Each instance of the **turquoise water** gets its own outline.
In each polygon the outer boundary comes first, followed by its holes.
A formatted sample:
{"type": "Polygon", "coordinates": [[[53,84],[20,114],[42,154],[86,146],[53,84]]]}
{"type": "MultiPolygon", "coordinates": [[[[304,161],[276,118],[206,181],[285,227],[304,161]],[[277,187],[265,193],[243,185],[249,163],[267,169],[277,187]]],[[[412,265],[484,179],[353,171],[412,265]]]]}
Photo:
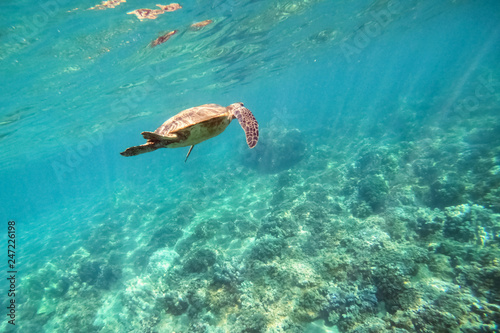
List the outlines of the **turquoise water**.
{"type": "Polygon", "coordinates": [[[248,1],[184,1],[181,9],[143,20],[127,13],[140,8],[156,9],[156,2],[130,0],[104,10],[90,10],[98,1],[3,1],[0,5],[0,84],[0,194],[1,238],[4,257],[0,260],[1,332],[494,332],[500,329],[500,3],[496,1],[248,1]],[[207,103],[228,104],[243,102],[260,123],[259,145],[250,151],[236,119],[222,134],[196,146],[185,164],[187,148],[165,149],[129,158],[118,154],[129,146],[144,144],[141,131],[152,131],[181,110],[207,103]],[[7,221],[16,221],[16,297],[8,297],[7,221]],[[174,29],[178,32],[161,45],[151,48],[151,41],[174,29]],[[11,298],[16,300],[15,326],[7,322],[11,298]],[[214,22],[198,30],[189,29],[191,24],[209,19],[214,22]]]}

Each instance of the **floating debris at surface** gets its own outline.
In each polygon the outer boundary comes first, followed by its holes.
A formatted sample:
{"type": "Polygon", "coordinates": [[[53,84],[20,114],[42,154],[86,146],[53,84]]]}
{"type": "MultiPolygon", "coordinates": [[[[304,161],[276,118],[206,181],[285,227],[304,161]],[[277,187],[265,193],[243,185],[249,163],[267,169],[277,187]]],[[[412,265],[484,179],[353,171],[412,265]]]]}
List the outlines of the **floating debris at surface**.
{"type": "Polygon", "coordinates": [[[145,9],[147,8],[139,9],[126,13],[131,15],[135,14],[136,15],[138,19],[142,20],[147,19],[156,19],[158,15],[160,15],[166,12],[172,12],[182,8],[178,3],[171,3],[173,4],[166,5],[162,5],[158,4],[157,6],[161,8],[162,9],[145,9]]]}
{"type": "Polygon", "coordinates": [[[177,33],[177,30],[173,30],[175,31],[171,31],[159,37],[153,41],[151,42],[150,46],[153,47],[154,47],[165,42],[170,39],[170,37],[177,33]]]}
{"type": "Polygon", "coordinates": [[[95,10],[104,10],[110,8],[114,8],[122,3],[124,3],[127,1],[125,0],[106,0],[108,1],[104,1],[100,4],[90,8],[88,9],[95,10]]]}
{"type": "Polygon", "coordinates": [[[205,20],[203,21],[191,24],[190,27],[191,30],[199,30],[204,27],[212,23],[214,21],[210,20],[205,20]]]}

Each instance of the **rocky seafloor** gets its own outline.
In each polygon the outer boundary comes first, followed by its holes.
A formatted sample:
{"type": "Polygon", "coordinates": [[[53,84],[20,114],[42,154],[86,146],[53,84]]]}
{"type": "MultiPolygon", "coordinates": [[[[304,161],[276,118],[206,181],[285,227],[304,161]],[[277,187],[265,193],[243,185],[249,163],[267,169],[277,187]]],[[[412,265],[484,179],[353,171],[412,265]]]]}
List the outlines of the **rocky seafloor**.
{"type": "Polygon", "coordinates": [[[181,190],[166,172],[145,188],[128,184],[105,204],[96,205],[92,216],[94,228],[83,238],[70,256],[58,256],[22,280],[20,288],[25,296],[19,308],[20,332],[383,332],[495,332],[500,328],[500,120],[494,110],[440,119],[419,117],[408,106],[404,112],[353,125],[356,115],[316,131],[261,126],[261,141],[253,152],[242,147],[237,157],[221,169],[207,168],[181,190]]]}

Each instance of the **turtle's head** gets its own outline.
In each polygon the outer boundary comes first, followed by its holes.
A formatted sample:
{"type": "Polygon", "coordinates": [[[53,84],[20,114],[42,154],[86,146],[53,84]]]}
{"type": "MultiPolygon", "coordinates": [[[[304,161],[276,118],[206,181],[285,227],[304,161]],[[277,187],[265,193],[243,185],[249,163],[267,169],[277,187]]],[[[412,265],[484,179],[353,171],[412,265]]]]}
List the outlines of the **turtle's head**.
{"type": "Polygon", "coordinates": [[[230,119],[234,119],[236,118],[235,113],[235,111],[240,110],[238,109],[244,108],[244,104],[240,102],[236,102],[238,103],[234,103],[228,106],[227,109],[232,115],[232,118],[230,119]]]}

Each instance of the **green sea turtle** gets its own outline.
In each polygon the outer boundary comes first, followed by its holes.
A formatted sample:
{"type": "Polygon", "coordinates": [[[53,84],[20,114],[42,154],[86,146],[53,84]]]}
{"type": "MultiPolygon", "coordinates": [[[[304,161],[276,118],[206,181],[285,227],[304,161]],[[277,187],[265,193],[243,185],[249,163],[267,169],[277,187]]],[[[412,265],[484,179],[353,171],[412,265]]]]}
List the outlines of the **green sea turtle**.
{"type": "Polygon", "coordinates": [[[195,145],[222,133],[233,119],[237,118],[245,133],[248,146],[252,148],[256,146],[259,137],[258,124],[251,111],[244,107],[243,103],[235,103],[225,107],[215,104],[207,104],[187,109],[181,112],[169,119],[153,132],[142,132],[143,137],[148,141],[145,144],[138,146],[131,147],[120,153],[122,156],[132,156],[153,151],[160,148],[174,148],[191,146],[185,160],[186,161],[195,145]]]}

